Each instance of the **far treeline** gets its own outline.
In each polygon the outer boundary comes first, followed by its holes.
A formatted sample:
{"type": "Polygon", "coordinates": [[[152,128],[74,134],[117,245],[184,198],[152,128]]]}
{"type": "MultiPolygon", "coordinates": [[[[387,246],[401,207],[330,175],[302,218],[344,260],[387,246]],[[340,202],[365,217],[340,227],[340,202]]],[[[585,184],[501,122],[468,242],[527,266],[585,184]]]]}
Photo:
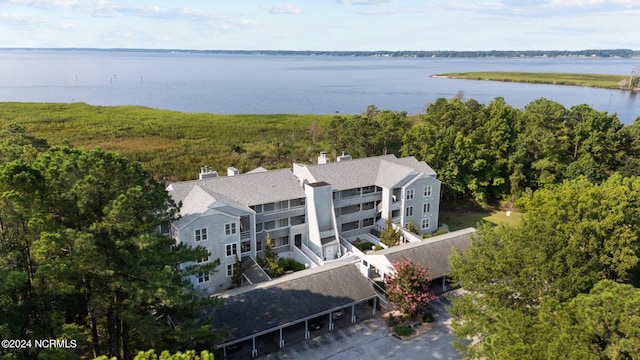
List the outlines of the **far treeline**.
{"type": "MultiPolygon", "coordinates": [[[[391,51],[384,50],[370,51],[359,51],[287,50],[200,50],[178,49],[124,49],[120,48],[114,49],[86,48],[38,48],[32,50],[73,51],[106,51],[129,52],[159,52],[209,54],[267,55],[291,55],[314,56],[373,56],[447,58],[477,58],[492,57],[503,58],[526,57],[600,57],[604,58],[615,57],[629,58],[634,57],[640,57],[640,51],[628,49],[606,49],[564,50],[491,50],[485,51],[425,50],[413,50],[391,51]]],[[[5,50],[26,50],[21,48],[5,48],[5,50]]]]}
{"type": "Polygon", "coordinates": [[[87,148],[100,147],[105,150],[118,152],[141,162],[143,167],[159,180],[168,181],[194,179],[201,165],[209,165],[223,174],[228,166],[233,166],[244,172],[260,166],[267,168],[291,167],[291,162],[314,162],[321,150],[335,156],[344,152],[358,158],[391,153],[401,156],[413,156],[428,163],[437,173],[443,184],[444,205],[451,199],[469,199],[483,205],[498,201],[514,201],[524,193],[582,176],[596,183],[604,180],[615,172],[628,176],[640,174],[640,120],[625,126],[614,114],[598,111],[587,105],[579,105],[568,109],[554,101],[543,98],[533,101],[521,109],[510,106],[500,97],[486,104],[460,96],[452,99],[439,98],[418,115],[379,109],[371,105],[360,115],[233,115],[189,114],[138,107],[102,107],[83,104],[44,104],[0,103],[0,118],[4,124],[17,123],[29,132],[45,138],[52,144],[70,144],[87,148]]]}

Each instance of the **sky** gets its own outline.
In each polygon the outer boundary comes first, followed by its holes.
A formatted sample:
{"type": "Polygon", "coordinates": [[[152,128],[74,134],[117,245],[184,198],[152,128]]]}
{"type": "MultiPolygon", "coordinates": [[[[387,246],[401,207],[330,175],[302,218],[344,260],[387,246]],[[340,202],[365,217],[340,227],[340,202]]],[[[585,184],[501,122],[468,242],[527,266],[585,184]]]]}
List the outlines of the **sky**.
{"type": "Polygon", "coordinates": [[[283,0],[0,0],[0,47],[102,48],[181,49],[216,50],[334,50],[338,51],[417,50],[572,50],[621,48],[640,50],[640,0],[283,0]]]}

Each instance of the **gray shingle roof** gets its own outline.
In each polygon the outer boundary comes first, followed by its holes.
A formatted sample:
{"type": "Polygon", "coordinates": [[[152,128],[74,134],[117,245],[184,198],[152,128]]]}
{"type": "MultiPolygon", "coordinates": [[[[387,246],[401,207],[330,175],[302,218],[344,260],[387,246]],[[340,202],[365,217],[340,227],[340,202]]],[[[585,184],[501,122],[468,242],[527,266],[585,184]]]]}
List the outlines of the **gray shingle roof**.
{"type": "Polygon", "coordinates": [[[270,171],[250,173],[199,180],[186,181],[174,183],[168,187],[169,193],[175,201],[183,201],[192,188],[197,185],[206,191],[218,200],[223,201],[227,200],[232,205],[239,205],[248,206],[305,197],[304,191],[290,169],[280,169],[270,171]]]}
{"type": "Polygon", "coordinates": [[[391,188],[399,184],[403,185],[408,180],[409,176],[414,176],[420,173],[416,170],[407,166],[384,160],[381,160],[375,184],[387,188],[391,188]]]}
{"type": "Polygon", "coordinates": [[[473,228],[467,228],[418,242],[401,245],[375,252],[376,255],[384,255],[392,263],[406,259],[418,264],[426,265],[432,278],[437,278],[446,275],[449,271],[449,258],[452,248],[456,248],[461,251],[467,248],[470,245],[471,237],[477,231],[473,228]]]}
{"type": "Polygon", "coordinates": [[[215,328],[225,328],[230,332],[230,336],[226,341],[241,339],[252,335],[289,324],[299,322],[323,312],[373,298],[376,294],[368,280],[362,275],[354,264],[342,263],[305,270],[273,280],[236,289],[220,294],[224,299],[224,303],[221,307],[208,309],[203,315],[210,317],[215,328]]]}
{"type": "Polygon", "coordinates": [[[316,181],[323,181],[331,184],[335,190],[342,190],[373,185],[375,184],[383,186],[387,185],[397,178],[396,174],[399,172],[402,174],[401,179],[413,172],[419,171],[431,176],[436,176],[436,173],[425,162],[421,162],[412,157],[406,157],[398,159],[393,154],[380,156],[355,159],[344,161],[325,164],[305,165],[305,166],[316,181]],[[390,174],[391,177],[380,174],[390,174]]]}

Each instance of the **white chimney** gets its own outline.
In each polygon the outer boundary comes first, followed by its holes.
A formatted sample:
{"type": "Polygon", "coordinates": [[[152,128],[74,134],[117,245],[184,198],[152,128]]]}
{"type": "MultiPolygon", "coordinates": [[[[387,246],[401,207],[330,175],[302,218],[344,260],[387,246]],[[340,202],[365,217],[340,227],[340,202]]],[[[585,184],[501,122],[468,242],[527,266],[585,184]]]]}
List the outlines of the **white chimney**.
{"type": "Polygon", "coordinates": [[[319,157],[318,158],[318,164],[325,164],[330,163],[330,159],[327,157],[327,153],[324,151],[322,152],[321,152],[319,157]]]}
{"type": "Polygon", "coordinates": [[[239,174],[239,170],[237,168],[233,167],[228,167],[227,170],[227,176],[234,176],[239,174]]]}

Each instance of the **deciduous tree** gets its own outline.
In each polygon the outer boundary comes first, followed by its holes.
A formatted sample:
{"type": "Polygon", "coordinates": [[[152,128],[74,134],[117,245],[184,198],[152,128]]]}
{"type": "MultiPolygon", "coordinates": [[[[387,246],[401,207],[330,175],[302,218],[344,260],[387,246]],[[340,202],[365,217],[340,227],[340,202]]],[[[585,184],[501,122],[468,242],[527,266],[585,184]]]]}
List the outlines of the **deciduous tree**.
{"type": "Polygon", "coordinates": [[[435,297],[428,287],[431,279],[426,268],[421,265],[412,263],[410,260],[404,260],[392,264],[393,275],[389,276],[385,278],[385,286],[387,297],[396,309],[403,313],[411,316],[415,315],[435,297]]]}
{"type": "Polygon", "coordinates": [[[600,279],[607,279],[623,283],[636,283],[640,254],[640,178],[625,178],[615,175],[600,184],[593,184],[584,178],[569,181],[557,186],[536,191],[522,205],[527,212],[521,225],[515,228],[504,226],[481,229],[469,248],[451,258],[451,276],[469,292],[453,303],[453,333],[463,338],[481,339],[465,346],[470,357],[500,358],[510,352],[520,358],[526,358],[535,352],[534,344],[535,338],[534,325],[539,322],[543,299],[547,298],[561,304],[570,301],[580,294],[588,293],[600,279]]]}

